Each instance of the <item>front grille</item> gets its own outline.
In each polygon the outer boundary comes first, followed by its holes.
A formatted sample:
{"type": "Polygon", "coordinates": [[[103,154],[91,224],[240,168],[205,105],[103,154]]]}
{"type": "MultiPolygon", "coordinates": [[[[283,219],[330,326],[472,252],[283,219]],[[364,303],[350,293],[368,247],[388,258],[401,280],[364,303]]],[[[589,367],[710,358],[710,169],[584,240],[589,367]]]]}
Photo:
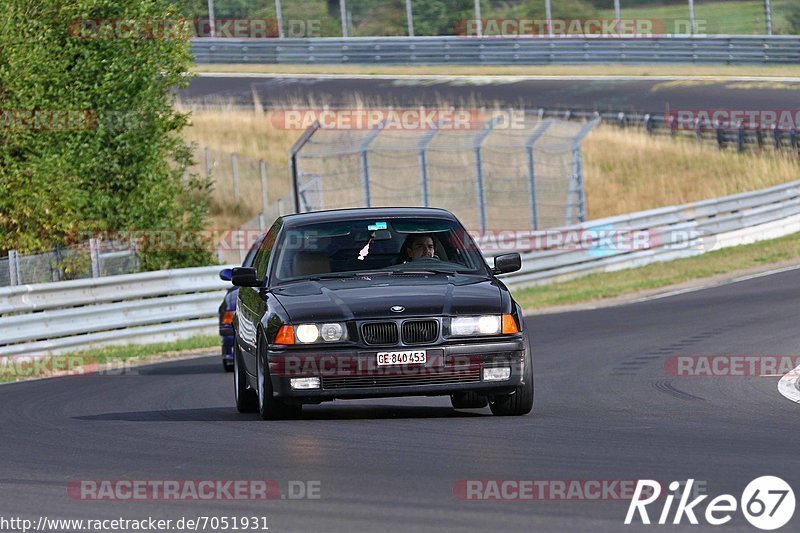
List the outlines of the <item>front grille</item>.
{"type": "Polygon", "coordinates": [[[366,388],[428,385],[481,382],[481,370],[480,365],[470,365],[470,368],[448,368],[436,370],[428,369],[412,374],[408,372],[389,373],[377,375],[364,375],[340,377],[322,377],[322,389],[366,388]]]}
{"type": "Polygon", "coordinates": [[[362,325],[361,332],[365,343],[371,345],[393,345],[398,343],[398,331],[397,324],[393,322],[377,322],[375,323],[367,323],[362,325]]]}
{"type": "Polygon", "coordinates": [[[415,321],[405,321],[402,325],[402,339],[405,344],[416,344],[429,343],[435,341],[438,337],[438,322],[435,320],[417,320],[415,321]]]}

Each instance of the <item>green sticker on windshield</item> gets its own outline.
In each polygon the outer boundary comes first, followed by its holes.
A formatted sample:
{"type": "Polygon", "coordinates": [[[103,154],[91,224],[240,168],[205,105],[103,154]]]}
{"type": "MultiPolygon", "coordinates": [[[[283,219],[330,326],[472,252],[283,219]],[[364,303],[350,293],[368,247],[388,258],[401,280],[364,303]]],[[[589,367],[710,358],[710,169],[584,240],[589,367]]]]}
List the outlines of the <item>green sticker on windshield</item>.
{"type": "Polygon", "coordinates": [[[371,231],[383,230],[387,229],[387,223],[385,222],[377,222],[374,224],[372,224],[368,226],[368,230],[371,231]]]}

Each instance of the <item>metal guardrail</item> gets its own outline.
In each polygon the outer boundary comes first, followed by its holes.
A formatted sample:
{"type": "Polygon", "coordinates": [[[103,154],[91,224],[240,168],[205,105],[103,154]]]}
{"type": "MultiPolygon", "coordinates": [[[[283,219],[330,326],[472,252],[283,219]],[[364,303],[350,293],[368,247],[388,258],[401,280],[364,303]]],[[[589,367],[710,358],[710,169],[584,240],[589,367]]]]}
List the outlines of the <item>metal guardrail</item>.
{"type": "Polygon", "coordinates": [[[646,38],[519,38],[431,37],[377,37],[277,39],[196,39],[192,41],[192,51],[197,63],[312,64],[456,64],[515,65],[637,63],[797,64],[800,60],[800,36],[766,36],[710,35],[706,36],[658,36],[646,38]]]}
{"type": "MultiPolygon", "coordinates": [[[[218,279],[220,265],[13,287],[0,288],[0,356],[61,353],[110,344],[161,342],[202,333],[214,334],[217,325],[216,312],[228,284],[218,279]]],[[[618,270],[694,255],[721,248],[784,235],[800,231],[800,180],[762,190],[590,221],[550,231],[579,232],[587,230],[644,231],[655,237],[642,248],[594,248],[590,245],[574,249],[552,247],[523,253],[523,270],[503,276],[503,281],[513,288],[564,280],[595,272],[618,270]]]]}
{"type": "Polygon", "coordinates": [[[800,136],[793,116],[791,121],[761,125],[758,120],[746,122],[713,121],[705,117],[684,118],[678,113],[624,111],[618,110],[606,111],[570,108],[558,109],[547,109],[541,108],[537,110],[526,110],[526,113],[536,114],[540,119],[551,118],[578,121],[601,120],[603,124],[616,126],[622,129],[629,128],[638,128],[643,130],[649,135],[654,135],[689,138],[699,142],[715,143],[720,149],[733,148],[742,153],[749,148],[760,150],[770,148],[775,151],[794,153],[800,153],[800,136]]]}
{"type": "Polygon", "coordinates": [[[161,342],[201,334],[215,334],[217,330],[217,309],[229,284],[217,277],[222,266],[213,266],[152,272],[4,288],[0,289],[0,356],[58,353],[115,344],[161,342]]]}
{"type": "Polygon", "coordinates": [[[641,247],[589,246],[573,249],[542,249],[522,254],[523,269],[504,277],[504,282],[513,287],[518,287],[563,281],[591,273],[618,270],[700,254],[721,248],[773,238],[800,231],[800,180],[762,190],[732,195],[704,201],[595,220],[559,229],[563,233],[602,232],[607,234],[642,231],[647,232],[647,245],[641,247]]]}

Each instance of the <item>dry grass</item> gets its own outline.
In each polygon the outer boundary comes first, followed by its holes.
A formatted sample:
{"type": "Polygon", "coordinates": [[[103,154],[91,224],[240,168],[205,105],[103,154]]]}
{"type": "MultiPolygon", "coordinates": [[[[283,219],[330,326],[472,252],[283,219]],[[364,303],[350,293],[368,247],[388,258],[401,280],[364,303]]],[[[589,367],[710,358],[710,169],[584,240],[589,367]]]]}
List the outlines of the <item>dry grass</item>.
{"type": "Polygon", "coordinates": [[[584,156],[587,196],[587,207],[589,218],[598,218],[658,207],[684,203],[752,190],[800,179],[799,159],[771,152],[739,154],[732,150],[720,151],[712,144],[698,144],[689,140],[679,140],[662,137],[649,137],[635,130],[621,130],[608,126],[597,129],[588,136],[584,144],[584,156]]]}
{"type": "Polygon", "coordinates": [[[214,187],[210,208],[211,226],[218,229],[236,228],[259,213],[262,203],[260,173],[257,161],[262,159],[267,163],[268,201],[272,202],[289,193],[288,150],[301,132],[277,129],[271,125],[269,113],[228,109],[224,110],[199,110],[192,113],[191,125],[186,131],[186,140],[196,144],[195,159],[197,163],[194,171],[205,176],[206,168],[204,148],[208,147],[213,161],[212,172],[214,187]],[[233,194],[233,177],[230,154],[238,153],[240,198],[237,202],[233,194]]]}
{"type": "Polygon", "coordinates": [[[292,74],[411,75],[493,76],[500,75],[533,76],[654,76],[707,77],[753,76],[758,77],[800,77],[800,67],[788,65],[784,66],[674,65],[600,65],[546,66],[538,65],[516,66],[454,66],[450,65],[432,66],[356,65],[303,65],[269,64],[265,65],[243,64],[201,64],[194,67],[193,72],[292,74]]]}
{"type": "MultiPolygon", "coordinates": [[[[691,141],[647,136],[636,130],[622,131],[610,126],[603,126],[591,133],[584,142],[584,158],[589,218],[597,218],[663,206],[689,202],[766,187],[800,178],[800,166],[797,159],[770,152],[739,154],[731,150],[720,151],[712,144],[697,144],[691,141]]],[[[199,146],[197,154],[198,172],[205,173],[203,146],[211,147],[218,161],[212,173],[215,182],[215,191],[211,208],[212,227],[217,228],[234,228],[255,216],[261,209],[261,189],[257,161],[263,158],[268,164],[268,187],[270,203],[290,192],[287,151],[300,135],[300,131],[279,129],[273,126],[269,112],[227,109],[195,111],[185,137],[199,146]],[[233,198],[229,154],[236,151],[241,156],[239,162],[241,199],[237,201],[233,198]]]]}

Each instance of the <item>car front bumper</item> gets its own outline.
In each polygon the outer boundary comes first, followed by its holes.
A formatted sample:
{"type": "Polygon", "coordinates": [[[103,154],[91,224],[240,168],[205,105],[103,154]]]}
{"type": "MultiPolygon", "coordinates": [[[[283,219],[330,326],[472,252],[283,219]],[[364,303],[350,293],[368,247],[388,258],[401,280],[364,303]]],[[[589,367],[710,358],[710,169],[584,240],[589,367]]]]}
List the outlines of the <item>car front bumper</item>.
{"type": "Polygon", "coordinates": [[[451,343],[428,346],[395,346],[390,348],[341,350],[323,346],[298,349],[270,349],[268,353],[271,380],[274,396],[290,403],[314,403],[327,400],[406,396],[434,396],[474,390],[489,395],[509,393],[523,383],[525,355],[527,344],[522,334],[508,339],[451,343]],[[427,363],[420,364],[377,366],[377,352],[426,351],[427,363]],[[500,381],[484,381],[483,369],[490,367],[509,367],[510,378],[500,381]],[[320,387],[312,389],[294,389],[291,385],[292,378],[320,377],[320,387]]]}

